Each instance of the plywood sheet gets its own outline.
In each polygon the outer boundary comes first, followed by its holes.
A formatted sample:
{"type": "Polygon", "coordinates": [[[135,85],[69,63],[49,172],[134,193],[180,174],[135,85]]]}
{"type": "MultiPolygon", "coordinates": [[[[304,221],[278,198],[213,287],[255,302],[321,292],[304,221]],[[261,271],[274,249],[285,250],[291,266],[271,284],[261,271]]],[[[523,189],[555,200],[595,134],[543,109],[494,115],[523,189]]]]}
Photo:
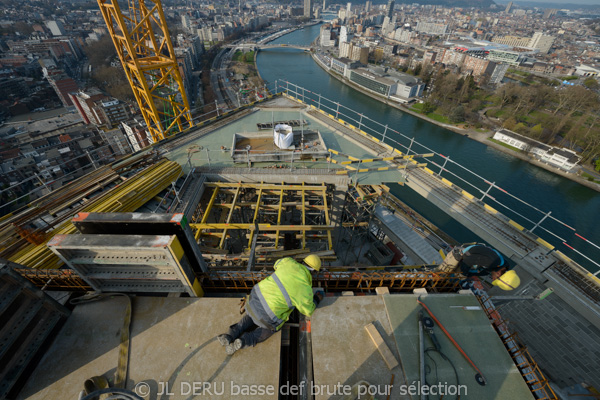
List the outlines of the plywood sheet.
{"type": "MultiPolygon", "coordinates": [[[[226,332],[229,325],[239,321],[239,299],[199,298],[163,298],[141,297],[134,299],[129,372],[127,388],[132,389],[138,384],[151,393],[144,398],[186,399],[191,398],[216,399],[232,398],[249,399],[278,399],[278,393],[281,337],[279,333],[253,348],[240,350],[232,356],[227,356],[223,348],[216,339],[217,334],[226,332]],[[275,393],[271,395],[258,393],[262,385],[264,392],[271,386],[275,393]],[[256,391],[254,395],[243,394],[246,389],[256,391]]],[[[27,383],[19,398],[36,399],[77,398],[86,378],[103,374],[112,379],[117,365],[120,334],[126,304],[124,298],[117,297],[77,306],[69,319],[27,383]]]]}
{"type": "MultiPolygon", "coordinates": [[[[475,311],[468,311],[450,306],[479,306],[478,300],[473,295],[444,294],[434,294],[420,298],[427,305],[484,375],[487,380],[487,386],[481,386],[473,379],[476,373],[437,325],[434,328],[434,333],[440,343],[441,351],[450,359],[457,369],[461,393],[461,399],[493,400],[514,399],[533,399],[533,396],[500,339],[491,325],[483,310],[475,311]]],[[[421,309],[426,316],[426,312],[417,302],[417,295],[389,295],[383,297],[393,330],[402,365],[405,370],[409,382],[419,382],[419,352],[418,313],[421,309]]],[[[457,384],[455,374],[450,364],[434,352],[427,352],[432,358],[426,357],[427,372],[426,377],[428,386],[448,383],[444,389],[448,394],[444,398],[456,398],[447,390],[454,390],[448,386],[457,384]]],[[[425,347],[430,349],[433,345],[429,338],[425,334],[425,347]]],[[[415,395],[414,399],[421,398],[415,395]]]]}
{"type": "Polygon", "coordinates": [[[367,382],[375,387],[379,393],[374,397],[385,400],[393,373],[395,383],[391,392],[390,399],[408,399],[409,397],[399,395],[399,386],[404,383],[403,372],[399,366],[390,371],[364,327],[370,323],[374,322],[387,345],[397,358],[398,355],[385,309],[382,296],[341,296],[325,298],[312,316],[312,342],[315,400],[346,399],[342,392],[343,388],[351,388],[361,382],[367,382]]]}

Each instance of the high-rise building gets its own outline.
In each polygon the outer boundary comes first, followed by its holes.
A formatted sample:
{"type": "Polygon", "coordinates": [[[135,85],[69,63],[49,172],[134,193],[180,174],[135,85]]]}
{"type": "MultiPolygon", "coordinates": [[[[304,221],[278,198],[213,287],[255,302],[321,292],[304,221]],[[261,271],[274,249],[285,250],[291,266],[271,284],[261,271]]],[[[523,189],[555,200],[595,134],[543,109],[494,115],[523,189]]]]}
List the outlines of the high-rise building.
{"type": "Polygon", "coordinates": [[[321,30],[321,36],[320,41],[322,46],[327,47],[334,46],[335,44],[335,39],[331,39],[332,33],[331,29],[327,28],[321,30]]]}
{"type": "Polygon", "coordinates": [[[350,59],[353,60],[358,61],[363,64],[367,65],[368,63],[369,48],[366,46],[352,46],[351,50],[350,59]]]}
{"type": "Polygon", "coordinates": [[[505,9],[505,13],[510,13],[513,5],[513,2],[512,1],[508,3],[505,9]]]}
{"type": "Polygon", "coordinates": [[[69,93],[69,98],[75,106],[78,112],[86,124],[93,124],[99,126],[105,126],[109,128],[116,126],[121,122],[129,119],[130,115],[126,104],[105,95],[98,90],[93,89],[86,92],[81,91],[74,93],[69,93]]]}
{"type": "Polygon", "coordinates": [[[308,18],[312,18],[312,0],[304,0],[304,17],[308,18]]]}
{"type": "Polygon", "coordinates": [[[370,12],[372,6],[372,2],[370,1],[366,1],[365,6],[365,12],[370,12]]]}
{"type": "Polygon", "coordinates": [[[320,19],[321,15],[321,7],[319,6],[318,5],[315,9],[314,14],[314,18],[316,19],[320,19]]]}
{"type": "Polygon", "coordinates": [[[72,101],[69,96],[69,93],[78,91],[78,86],[76,82],[65,74],[54,74],[46,76],[48,81],[53,88],[60,99],[64,106],[71,106],[73,105],[72,101]]]}
{"type": "Polygon", "coordinates": [[[393,0],[389,0],[387,6],[387,15],[390,19],[392,18],[395,1],[393,0]]]}
{"type": "Polygon", "coordinates": [[[339,57],[342,58],[350,58],[353,46],[353,44],[348,42],[340,42],[339,49],[339,57]]]}
{"type": "Polygon", "coordinates": [[[64,27],[61,21],[56,20],[54,21],[48,21],[46,25],[51,32],[53,36],[62,36],[66,35],[66,32],[64,27]]]}
{"type": "Polygon", "coordinates": [[[537,31],[539,32],[535,32],[533,36],[529,42],[527,47],[539,49],[541,53],[547,54],[554,43],[555,37],[549,35],[545,35],[541,32],[537,31]]]}
{"type": "Polygon", "coordinates": [[[183,28],[189,31],[192,28],[190,16],[186,14],[183,14],[181,18],[183,28]]]}
{"type": "Polygon", "coordinates": [[[346,26],[342,26],[340,29],[340,37],[339,39],[340,43],[345,42],[351,42],[353,37],[353,35],[346,26]]]}

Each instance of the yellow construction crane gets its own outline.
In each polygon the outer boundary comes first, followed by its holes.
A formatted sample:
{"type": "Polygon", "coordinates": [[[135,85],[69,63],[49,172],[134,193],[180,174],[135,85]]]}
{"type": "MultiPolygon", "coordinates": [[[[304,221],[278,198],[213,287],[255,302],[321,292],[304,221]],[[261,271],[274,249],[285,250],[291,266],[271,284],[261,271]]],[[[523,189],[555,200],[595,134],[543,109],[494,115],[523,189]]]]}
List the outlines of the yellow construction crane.
{"type": "Polygon", "coordinates": [[[160,0],[128,0],[129,14],[123,14],[116,0],[97,0],[101,11],[132,89],[147,125],[148,130],[155,142],[162,140],[193,125],[189,105],[160,0]]]}

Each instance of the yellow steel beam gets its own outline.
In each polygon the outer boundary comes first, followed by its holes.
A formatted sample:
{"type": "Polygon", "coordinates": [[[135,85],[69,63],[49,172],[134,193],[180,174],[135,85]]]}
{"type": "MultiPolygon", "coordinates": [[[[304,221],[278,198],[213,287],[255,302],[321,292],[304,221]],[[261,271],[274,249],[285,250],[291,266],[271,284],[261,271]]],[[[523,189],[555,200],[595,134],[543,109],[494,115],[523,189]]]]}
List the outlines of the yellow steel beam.
{"type": "MultiPolygon", "coordinates": [[[[283,198],[284,190],[285,189],[281,188],[280,196],[278,213],[277,224],[279,226],[281,222],[281,217],[283,202],[283,198]]],[[[278,231],[277,229],[276,234],[275,248],[278,248],[279,240],[279,229],[278,231]]]]}
{"type": "MultiPolygon", "coordinates": [[[[173,161],[163,160],[144,169],[102,195],[88,203],[80,212],[133,212],[171,184],[181,173],[181,166],[173,161]]],[[[70,219],[57,227],[47,238],[46,242],[39,245],[28,245],[10,257],[11,261],[33,268],[59,268],[63,262],[46,246],[47,241],[51,239],[56,234],[74,234],[76,230],[70,219]]]]}
{"type": "MultiPolygon", "coordinates": [[[[330,225],[330,221],[328,209],[327,197],[327,193],[325,191],[323,194],[324,209],[326,222],[327,225],[330,225]]],[[[329,250],[333,250],[331,231],[327,231],[327,236],[328,240],[329,250]]],[[[323,186],[325,186],[325,183],[323,183],[323,186]]]]}
{"type": "MultiPolygon", "coordinates": [[[[211,211],[220,188],[216,187],[213,192],[210,200],[206,208],[203,216],[201,222],[202,224],[206,223],[206,222],[211,211]]],[[[197,229],[195,237],[197,241],[200,235],[200,230],[198,230],[197,229]]]]}
{"type": "MultiPolygon", "coordinates": [[[[256,203],[245,202],[241,202],[236,205],[238,207],[247,207],[251,209],[256,209],[257,206],[256,203]]],[[[279,210],[279,204],[275,205],[276,204],[261,204],[260,207],[267,210],[279,210]]],[[[302,206],[301,202],[285,202],[282,206],[288,207],[292,206],[300,210],[302,206]]],[[[304,207],[308,209],[319,210],[323,210],[324,206],[320,205],[313,205],[305,203],[304,207]]],[[[231,208],[233,204],[229,203],[219,203],[214,205],[214,207],[227,208],[231,208]]]]}
{"type": "Polygon", "coordinates": [[[424,167],[428,164],[424,163],[416,164],[394,166],[383,167],[377,168],[357,169],[353,167],[348,166],[344,166],[345,170],[340,170],[336,171],[336,174],[342,174],[346,175],[351,172],[355,172],[358,171],[359,173],[373,171],[381,171],[392,170],[412,168],[417,168],[424,167]]]}
{"type": "MultiPolygon", "coordinates": [[[[332,230],[336,226],[332,225],[283,225],[259,224],[259,231],[311,231],[332,230]]],[[[224,230],[241,229],[250,230],[250,231],[254,230],[254,224],[244,223],[190,223],[190,227],[200,230],[207,229],[224,230]]]]}
{"type": "MultiPolygon", "coordinates": [[[[262,187],[260,190],[259,188],[259,192],[255,206],[255,211],[254,216],[252,221],[253,225],[254,223],[257,219],[260,207],[260,203],[262,195],[262,187]]],[[[250,250],[252,243],[254,232],[255,231],[251,231],[249,240],[247,248],[250,250]]]]}
{"type": "Polygon", "coordinates": [[[321,186],[310,186],[278,184],[239,183],[215,182],[209,182],[204,184],[208,187],[233,188],[241,187],[244,188],[250,188],[268,190],[280,190],[282,189],[288,191],[322,191],[327,189],[321,186]]]}
{"type": "MultiPolygon", "coordinates": [[[[306,235],[307,239],[327,239],[329,235],[325,234],[313,234],[309,233],[307,234],[306,235]]],[[[277,238],[277,234],[276,233],[272,233],[272,234],[260,232],[258,235],[259,237],[263,237],[271,239],[275,239],[277,238]]],[[[296,234],[295,237],[296,239],[300,239],[302,238],[302,234],[296,234]]],[[[330,233],[329,229],[325,232],[330,233]]],[[[247,238],[250,235],[246,235],[247,238]]]]}
{"type": "MultiPolygon", "coordinates": [[[[232,215],[235,209],[235,205],[241,189],[239,186],[236,192],[232,201],[232,206],[226,220],[226,224],[224,225],[228,226],[230,223],[232,215]]],[[[223,247],[227,232],[228,228],[226,227],[225,226],[221,240],[219,246],[220,249],[223,249],[223,247]]]]}
{"type": "MultiPolygon", "coordinates": [[[[306,225],[305,210],[305,193],[303,190],[301,194],[302,198],[302,208],[301,206],[302,214],[302,225],[306,225]]],[[[306,231],[302,231],[302,249],[306,249],[306,231]]],[[[301,184],[304,185],[304,183],[301,184]]]]}
{"type": "Polygon", "coordinates": [[[390,161],[397,160],[401,159],[410,160],[416,157],[421,157],[425,158],[434,156],[434,153],[429,153],[408,155],[396,156],[382,157],[366,159],[358,159],[354,157],[328,149],[331,153],[349,158],[352,161],[339,161],[335,160],[330,157],[326,160],[335,164],[346,165],[360,163],[366,163],[382,161],[390,161]]]}
{"type": "Polygon", "coordinates": [[[193,125],[188,101],[181,76],[160,0],[129,0],[129,15],[123,15],[117,0],[97,0],[101,12],[134,95],[147,125],[148,130],[155,142],[181,131],[193,125]],[[169,112],[160,111],[155,102],[157,99],[169,112]],[[179,95],[181,100],[177,100],[179,95]]]}

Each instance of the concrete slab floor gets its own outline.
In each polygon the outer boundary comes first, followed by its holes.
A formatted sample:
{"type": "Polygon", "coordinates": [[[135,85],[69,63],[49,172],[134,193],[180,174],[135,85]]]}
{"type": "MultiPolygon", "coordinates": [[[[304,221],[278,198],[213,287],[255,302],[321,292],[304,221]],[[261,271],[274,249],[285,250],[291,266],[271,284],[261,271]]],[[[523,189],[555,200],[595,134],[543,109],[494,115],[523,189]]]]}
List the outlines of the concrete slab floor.
{"type": "MultiPolygon", "coordinates": [[[[534,398],[528,387],[483,310],[468,311],[456,306],[480,306],[474,295],[443,294],[431,294],[420,298],[426,304],[475,364],[482,372],[487,381],[487,386],[480,386],[475,380],[476,372],[445,335],[436,323],[433,329],[442,351],[454,365],[458,375],[459,387],[455,387],[457,380],[453,367],[436,352],[428,352],[425,360],[426,370],[426,380],[430,388],[441,383],[448,398],[456,398],[452,394],[460,389],[461,399],[494,400],[512,399],[517,400],[534,398]]],[[[419,364],[418,312],[423,309],[423,314],[427,315],[426,311],[417,303],[417,295],[396,294],[383,296],[406,377],[408,383],[420,381],[419,364]]],[[[425,333],[425,348],[433,348],[433,343],[425,333]]],[[[415,395],[414,399],[421,398],[415,395]]]]}
{"type": "MultiPolygon", "coordinates": [[[[227,356],[224,349],[216,339],[217,335],[226,332],[228,326],[239,320],[239,300],[234,298],[184,298],[138,297],[133,299],[129,372],[126,388],[133,390],[136,386],[145,399],[186,399],[198,397],[205,399],[278,399],[281,334],[278,333],[254,348],[240,350],[232,356],[227,356]],[[261,386],[266,393],[272,387],[273,395],[258,392],[261,386]],[[254,395],[244,392],[253,390],[249,385],[256,385],[254,395]]],[[[126,304],[125,297],[116,297],[77,306],[49,350],[43,358],[20,394],[19,399],[77,399],[85,380],[96,375],[105,375],[112,383],[118,360],[118,349],[126,304]]]]}
{"type": "MultiPolygon", "coordinates": [[[[385,399],[389,390],[393,373],[394,381],[390,397],[395,400],[410,399],[410,397],[400,395],[400,385],[405,383],[401,368],[397,367],[390,371],[364,327],[374,321],[379,332],[394,355],[398,356],[391,329],[385,310],[382,296],[340,296],[324,298],[312,317],[312,341],[315,400],[331,400],[353,398],[343,391],[350,389],[361,382],[368,382],[377,393],[374,398],[385,399]]],[[[360,398],[369,398],[364,393],[360,398]]]]}
{"type": "MultiPolygon", "coordinates": [[[[258,112],[252,113],[215,130],[183,146],[174,149],[165,155],[166,157],[181,164],[185,172],[189,170],[188,159],[192,165],[200,167],[228,167],[245,168],[245,164],[234,163],[229,150],[233,143],[233,137],[235,133],[247,133],[257,131],[256,124],[276,120],[304,119],[308,122],[307,129],[319,131],[326,147],[361,159],[372,158],[375,154],[353,140],[343,135],[335,127],[335,122],[328,121],[331,125],[325,123],[301,110],[294,110],[287,108],[266,110],[261,108],[258,112]],[[220,150],[222,146],[228,150],[220,150]]],[[[383,171],[352,172],[348,175],[355,181],[359,181],[362,184],[376,184],[404,182],[405,170],[392,169],[383,171]]],[[[313,161],[307,160],[293,162],[294,168],[308,168],[345,169],[339,164],[328,163],[323,160],[313,161]]],[[[254,167],[267,167],[277,165],[289,167],[290,163],[280,162],[268,162],[254,163],[254,167]]],[[[389,163],[380,161],[362,165],[361,168],[375,168],[388,167],[389,163]]],[[[333,156],[337,161],[348,161],[342,156],[333,156]]]]}

